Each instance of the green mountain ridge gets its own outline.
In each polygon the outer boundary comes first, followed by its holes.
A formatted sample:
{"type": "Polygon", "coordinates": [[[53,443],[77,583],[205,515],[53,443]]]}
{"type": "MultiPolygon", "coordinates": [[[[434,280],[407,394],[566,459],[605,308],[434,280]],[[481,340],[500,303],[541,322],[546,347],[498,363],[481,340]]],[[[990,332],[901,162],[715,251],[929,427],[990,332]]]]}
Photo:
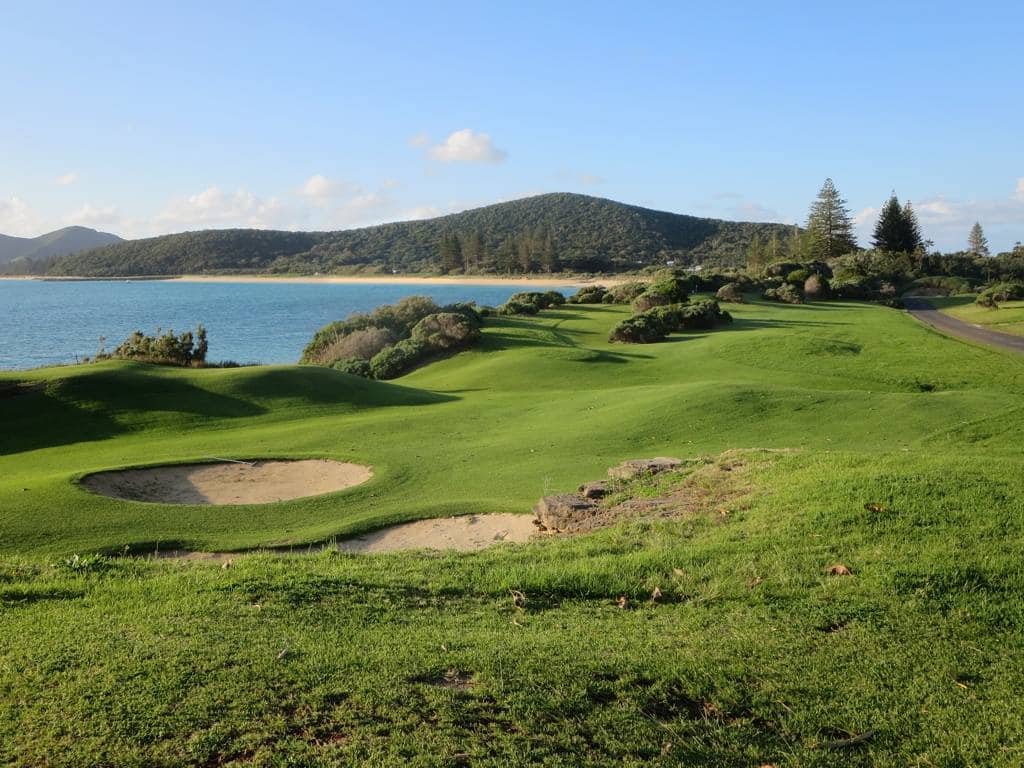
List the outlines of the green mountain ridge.
{"type": "Polygon", "coordinates": [[[472,253],[470,271],[485,273],[537,271],[545,267],[581,271],[622,271],[659,263],[737,265],[744,262],[747,247],[755,234],[766,240],[773,234],[783,236],[791,228],[782,224],[727,221],[659,211],[580,194],[552,193],[496,204],[431,219],[390,223],[350,230],[327,232],[294,232],[242,229],[196,231],[117,243],[51,262],[45,268],[52,275],[98,276],[161,275],[217,273],[323,273],[438,272],[442,239],[458,238],[462,255],[457,261],[459,272],[465,267],[465,254],[472,253]]]}
{"type": "Polygon", "coordinates": [[[57,258],[106,245],[125,242],[116,235],[79,226],[70,226],[33,238],[28,238],[0,235],[0,265],[57,258]]]}

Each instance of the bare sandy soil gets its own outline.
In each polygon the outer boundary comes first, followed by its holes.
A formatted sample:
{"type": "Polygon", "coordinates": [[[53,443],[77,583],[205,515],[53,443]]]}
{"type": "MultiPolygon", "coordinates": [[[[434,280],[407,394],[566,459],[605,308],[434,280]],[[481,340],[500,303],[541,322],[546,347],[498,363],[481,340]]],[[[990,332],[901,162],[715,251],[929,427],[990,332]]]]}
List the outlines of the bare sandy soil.
{"type": "Polygon", "coordinates": [[[268,503],[333,492],[363,483],[372,477],[372,470],[366,466],[326,460],[303,460],[299,461],[273,461],[179,465],[97,473],[83,478],[81,484],[95,493],[121,499],[140,501],[185,504],[222,504],[231,505],[268,503]]]}
{"type": "MultiPolygon", "coordinates": [[[[464,551],[479,550],[502,542],[521,543],[538,534],[533,515],[501,513],[424,520],[392,526],[337,543],[337,549],[344,552],[370,554],[414,550],[453,550],[464,551]]],[[[169,550],[150,553],[153,557],[188,562],[228,563],[238,557],[244,557],[255,552],[205,552],[181,550],[169,550]]],[[[295,548],[294,553],[314,553],[330,547],[317,545],[306,548],[295,548]]]]}
{"type": "Polygon", "coordinates": [[[502,513],[483,515],[471,515],[423,520],[397,525],[337,543],[338,549],[348,552],[370,553],[417,549],[457,550],[464,551],[481,549],[497,543],[505,542],[522,543],[537,533],[533,515],[502,513]]]}

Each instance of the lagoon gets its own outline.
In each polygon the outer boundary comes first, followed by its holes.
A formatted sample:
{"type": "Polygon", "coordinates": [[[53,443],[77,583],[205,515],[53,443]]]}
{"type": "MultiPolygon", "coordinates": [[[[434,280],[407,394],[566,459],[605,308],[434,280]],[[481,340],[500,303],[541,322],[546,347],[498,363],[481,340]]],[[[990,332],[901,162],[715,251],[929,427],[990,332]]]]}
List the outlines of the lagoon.
{"type": "Polygon", "coordinates": [[[161,280],[103,281],[0,280],[0,369],[23,369],[65,363],[96,355],[102,343],[108,353],[136,329],[150,334],[159,329],[183,332],[205,324],[210,339],[209,360],[272,364],[297,362],[306,343],[319,327],[355,312],[365,312],[411,295],[428,295],[440,304],[471,300],[483,305],[498,305],[520,290],[549,290],[544,286],[503,285],[462,283],[456,285],[379,283],[342,284],[338,283],[234,282],[184,282],[161,280]]]}

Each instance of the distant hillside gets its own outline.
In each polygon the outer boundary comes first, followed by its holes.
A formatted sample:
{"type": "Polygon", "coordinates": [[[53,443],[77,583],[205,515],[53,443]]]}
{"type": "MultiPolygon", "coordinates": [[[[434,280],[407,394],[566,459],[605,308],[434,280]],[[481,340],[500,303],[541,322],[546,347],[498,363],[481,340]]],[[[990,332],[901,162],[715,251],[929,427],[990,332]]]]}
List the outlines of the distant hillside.
{"type": "Polygon", "coordinates": [[[18,262],[37,262],[66,256],[105,245],[124,242],[121,238],[115,235],[79,226],[70,226],[33,238],[23,238],[0,235],[0,267],[7,265],[8,270],[18,262]]]}
{"type": "Polygon", "coordinates": [[[502,203],[427,220],[400,222],[337,232],[298,233],[261,230],[208,230],[123,242],[58,260],[49,269],[51,274],[91,276],[153,275],[246,272],[292,273],[378,271],[427,272],[464,270],[494,273],[568,269],[578,271],[619,271],[671,260],[681,263],[740,264],[755,233],[767,240],[773,232],[783,236],[789,229],[781,224],[734,222],[662,212],[579,194],[554,193],[502,203]]]}

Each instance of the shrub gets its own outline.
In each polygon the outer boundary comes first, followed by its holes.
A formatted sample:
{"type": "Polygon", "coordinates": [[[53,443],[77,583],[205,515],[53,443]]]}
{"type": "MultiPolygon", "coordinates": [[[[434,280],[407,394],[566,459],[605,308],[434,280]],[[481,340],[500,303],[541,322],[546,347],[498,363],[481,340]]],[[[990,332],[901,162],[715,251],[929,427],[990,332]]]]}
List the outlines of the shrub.
{"type": "Polygon", "coordinates": [[[805,280],[803,284],[803,292],[806,299],[811,300],[822,300],[830,298],[831,294],[831,288],[827,278],[817,274],[810,274],[805,280]]]}
{"type": "Polygon", "coordinates": [[[663,326],[657,319],[641,314],[632,317],[617,324],[610,333],[608,340],[612,342],[635,343],[649,343],[658,341],[664,338],[666,334],[663,326]]]}
{"type": "Polygon", "coordinates": [[[568,303],[575,304],[594,304],[601,303],[607,292],[606,287],[599,285],[590,285],[579,288],[577,292],[568,299],[568,303]]]}
{"type": "Polygon", "coordinates": [[[199,325],[195,337],[191,331],[175,336],[173,330],[161,335],[159,330],[155,336],[148,336],[139,331],[134,332],[114,350],[111,356],[115,358],[136,360],[158,364],[184,366],[204,363],[208,350],[206,331],[203,325],[199,325]]]}
{"type": "Polygon", "coordinates": [[[681,307],[678,325],[674,330],[683,331],[712,329],[718,324],[732,322],[732,315],[720,309],[717,301],[707,299],[681,307]]]}
{"type": "Polygon", "coordinates": [[[681,278],[667,278],[650,284],[636,299],[633,304],[634,310],[638,312],[642,312],[653,307],[682,303],[688,300],[688,281],[681,278]]]}
{"type": "Polygon", "coordinates": [[[458,349],[469,345],[479,339],[480,335],[479,325],[475,324],[464,314],[452,312],[441,312],[426,317],[420,320],[412,330],[412,339],[422,343],[432,349],[439,350],[458,349]]]}
{"type": "Polygon", "coordinates": [[[338,337],[319,352],[315,362],[324,365],[332,365],[337,361],[353,358],[371,359],[383,349],[397,342],[401,338],[396,330],[376,327],[368,327],[338,337]]]}
{"type": "Polygon", "coordinates": [[[812,273],[807,268],[801,268],[792,271],[786,275],[786,282],[787,282],[795,286],[802,286],[812,273]]]}
{"type": "Polygon", "coordinates": [[[419,296],[410,296],[393,305],[384,305],[369,313],[357,313],[342,321],[335,321],[318,330],[303,352],[300,363],[329,364],[333,360],[324,352],[341,337],[367,328],[382,328],[393,332],[396,339],[408,338],[413,326],[423,317],[441,311],[434,301],[427,297],[419,296]]]}
{"type": "Polygon", "coordinates": [[[513,301],[511,300],[496,308],[496,314],[501,315],[534,315],[539,312],[539,308],[536,304],[513,301]]]}
{"type": "Polygon", "coordinates": [[[767,266],[764,271],[764,274],[769,277],[785,277],[795,270],[803,269],[804,265],[800,263],[788,262],[775,262],[767,266]]]}
{"type": "Polygon", "coordinates": [[[786,283],[777,287],[766,289],[763,294],[763,298],[783,303],[794,304],[800,304],[803,300],[799,290],[789,283],[786,283]]]}
{"type": "Polygon", "coordinates": [[[631,302],[646,290],[648,284],[641,282],[630,282],[617,285],[607,290],[602,300],[604,304],[627,304],[631,302]]]}
{"type": "Polygon", "coordinates": [[[745,300],[739,286],[736,282],[728,282],[716,291],[716,299],[719,301],[734,303],[744,303],[745,300]]]}
{"type": "Polygon", "coordinates": [[[405,339],[392,346],[380,351],[370,362],[370,366],[373,377],[377,379],[387,379],[394,378],[409,370],[424,358],[430,350],[428,346],[422,342],[414,339],[405,339]]]}
{"type": "Polygon", "coordinates": [[[560,292],[554,291],[548,291],[546,292],[523,292],[515,294],[509,299],[509,302],[519,303],[524,304],[528,303],[536,305],[540,310],[547,309],[554,306],[560,306],[566,303],[566,299],[560,292]]]}
{"type": "Polygon", "coordinates": [[[331,367],[341,372],[365,378],[372,378],[373,375],[370,361],[366,359],[358,357],[354,357],[336,361],[331,367]]]}
{"type": "Polygon", "coordinates": [[[991,285],[980,293],[976,301],[983,306],[991,306],[1000,302],[1022,299],[1024,299],[1024,284],[1013,282],[1002,282],[991,285]]]}
{"type": "Polygon", "coordinates": [[[918,296],[949,296],[970,291],[970,285],[967,281],[959,277],[941,276],[925,276],[912,281],[907,292],[918,296]]]}
{"type": "Polygon", "coordinates": [[[849,278],[833,280],[831,286],[833,297],[841,299],[862,300],[866,300],[871,298],[874,292],[866,279],[849,278]]]}

